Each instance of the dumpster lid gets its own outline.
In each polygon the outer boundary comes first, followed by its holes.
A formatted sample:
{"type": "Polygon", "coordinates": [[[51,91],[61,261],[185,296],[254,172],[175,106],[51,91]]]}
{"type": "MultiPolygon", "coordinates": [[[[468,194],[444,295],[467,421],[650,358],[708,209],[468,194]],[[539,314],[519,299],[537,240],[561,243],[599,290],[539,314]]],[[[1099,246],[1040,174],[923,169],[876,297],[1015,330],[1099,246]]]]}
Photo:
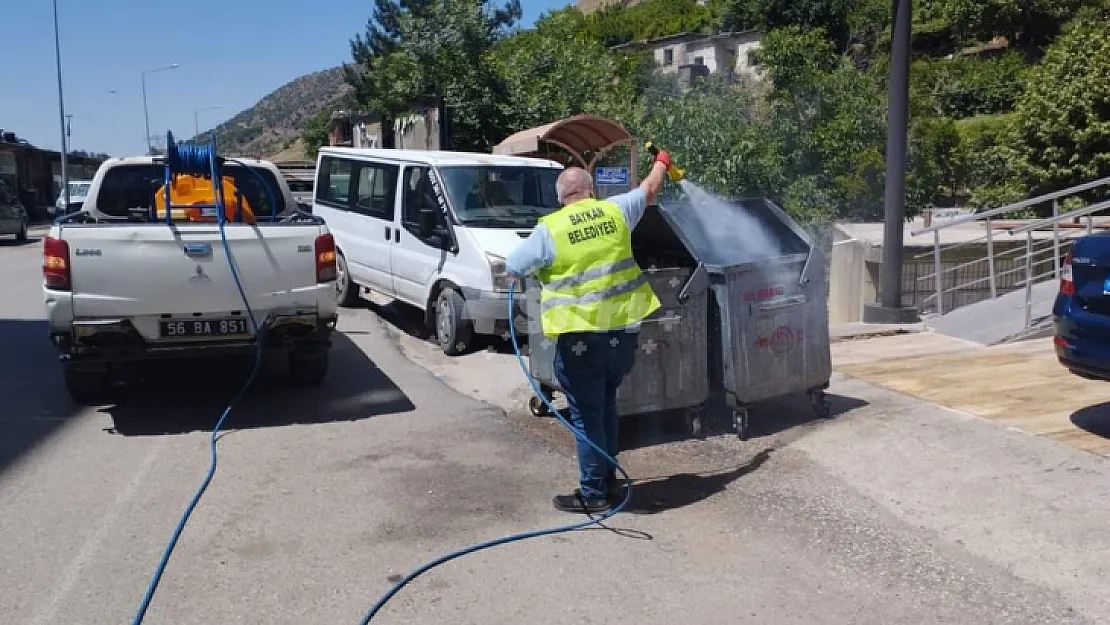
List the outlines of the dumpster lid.
{"type": "Polygon", "coordinates": [[[810,255],[814,244],[807,233],[783,210],[765,198],[752,198],[729,201],[719,200],[706,192],[695,190],[660,204],[661,213],[678,237],[699,262],[711,268],[722,268],[774,260],[791,255],[810,255]]]}

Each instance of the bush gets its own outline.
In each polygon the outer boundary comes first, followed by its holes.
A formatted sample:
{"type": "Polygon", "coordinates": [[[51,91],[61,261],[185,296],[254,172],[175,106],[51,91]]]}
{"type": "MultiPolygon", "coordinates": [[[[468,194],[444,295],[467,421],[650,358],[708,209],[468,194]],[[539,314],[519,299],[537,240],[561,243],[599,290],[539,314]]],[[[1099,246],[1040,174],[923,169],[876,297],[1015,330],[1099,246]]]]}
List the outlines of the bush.
{"type": "Polygon", "coordinates": [[[970,57],[952,59],[924,60],[914,63],[911,76],[912,96],[915,112],[961,119],[975,116],[1010,111],[1024,90],[1027,70],[1023,57],[1018,52],[1010,52],[1001,57],[986,60],[970,57]]]}

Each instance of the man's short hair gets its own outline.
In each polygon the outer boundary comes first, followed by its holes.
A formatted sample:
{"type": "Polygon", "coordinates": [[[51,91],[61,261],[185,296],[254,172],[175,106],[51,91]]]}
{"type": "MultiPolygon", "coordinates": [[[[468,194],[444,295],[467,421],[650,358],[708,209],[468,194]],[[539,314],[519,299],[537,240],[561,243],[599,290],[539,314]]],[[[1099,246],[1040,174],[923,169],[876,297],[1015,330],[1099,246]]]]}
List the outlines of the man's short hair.
{"type": "Polygon", "coordinates": [[[557,178],[556,185],[557,198],[560,204],[564,204],[566,196],[571,194],[584,192],[588,193],[593,191],[593,178],[585,169],[575,166],[564,169],[557,178]]]}

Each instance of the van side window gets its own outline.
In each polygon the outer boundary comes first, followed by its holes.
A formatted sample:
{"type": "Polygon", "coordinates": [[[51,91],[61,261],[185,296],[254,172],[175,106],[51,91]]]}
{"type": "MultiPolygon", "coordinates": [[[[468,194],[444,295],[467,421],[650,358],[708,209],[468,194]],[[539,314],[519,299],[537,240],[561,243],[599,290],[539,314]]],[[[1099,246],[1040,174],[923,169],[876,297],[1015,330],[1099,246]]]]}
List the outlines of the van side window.
{"type": "Polygon", "coordinates": [[[316,201],[320,204],[349,211],[351,198],[350,193],[351,181],[354,165],[352,161],[331,157],[325,157],[322,161],[319,170],[319,179],[316,185],[316,201]]]}
{"type": "Polygon", "coordinates": [[[356,187],[356,200],[353,210],[362,214],[390,221],[394,220],[395,210],[395,195],[398,166],[390,165],[362,162],[358,164],[358,171],[356,187]]]}
{"type": "Polygon", "coordinates": [[[437,201],[430,177],[430,169],[426,167],[407,167],[403,189],[405,194],[402,215],[402,223],[411,234],[418,235],[420,212],[425,209],[430,209],[440,214],[441,210],[437,201]]]}

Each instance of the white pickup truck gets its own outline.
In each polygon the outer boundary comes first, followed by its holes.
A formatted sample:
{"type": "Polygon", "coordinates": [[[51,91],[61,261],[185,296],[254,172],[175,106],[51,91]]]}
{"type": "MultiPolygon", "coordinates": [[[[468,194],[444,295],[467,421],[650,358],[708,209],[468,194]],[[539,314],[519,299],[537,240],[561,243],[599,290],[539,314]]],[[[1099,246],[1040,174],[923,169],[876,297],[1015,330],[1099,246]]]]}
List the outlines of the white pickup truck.
{"type": "Polygon", "coordinates": [[[243,299],[244,294],[259,328],[264,350],[285,352],[294,382],[319,385],[327,375],[329,348],[337,317],[335,242],[323,220],[297,210],[297,204],[277,168],[269,162],[245,159],[225,164],[220,175],[233,181],[237,196],[256,215],[256,223],[228,222],[225,226],[226,239],[244,292],[240,294],[216,222],[188,220],[172,211],[169,224],[153,198],[164,181],[164,167],[149,156],[106,161],[96,173],[81,211],[63,218],[53,225],[44,241],[44,292],[50,338],[59,351],[67,388],[75,402],[93,402],[102,397],[121,369],[150,359],[254,355],[257,338],[243,299]]]}

